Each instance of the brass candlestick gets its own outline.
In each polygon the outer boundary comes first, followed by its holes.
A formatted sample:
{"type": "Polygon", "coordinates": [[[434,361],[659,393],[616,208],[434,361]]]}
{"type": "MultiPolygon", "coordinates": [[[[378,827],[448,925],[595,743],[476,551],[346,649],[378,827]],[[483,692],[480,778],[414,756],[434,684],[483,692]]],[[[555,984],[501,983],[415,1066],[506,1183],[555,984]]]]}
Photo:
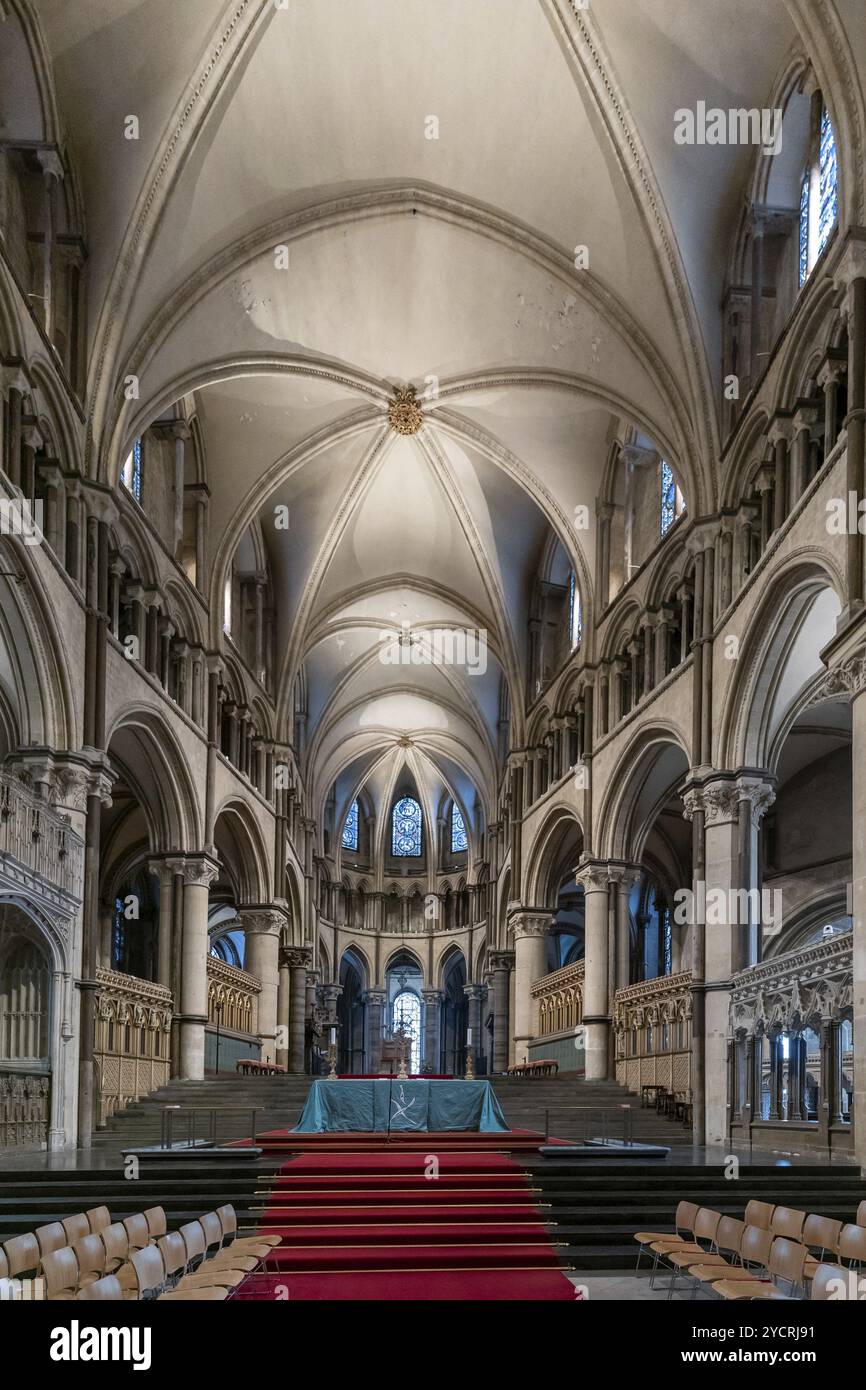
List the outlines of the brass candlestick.
{"type": "Polygon", "coordinates": [[[466,1068],[464,1080],[475,1080],[473,1050],[471,1046],[468,1046],[466,1052],[466,1068]]]}
{"type": "Polygon", "coordinates": [[[330,1043],[328,1049],[328,1057],[330,1068],[328,1078],[332,1080],[338,1079],[336,1067],[337,1053],[336,1043],[330,1043]]]}
{"type": "Polygon", "coordinates": [[[408,1075],[406,1063],[406,1048],[405,1043],[402,1043],[400,1047],[400,1061],[398,1073],[398,1079],[404,1080],[408,1079],[408,1075]]]}

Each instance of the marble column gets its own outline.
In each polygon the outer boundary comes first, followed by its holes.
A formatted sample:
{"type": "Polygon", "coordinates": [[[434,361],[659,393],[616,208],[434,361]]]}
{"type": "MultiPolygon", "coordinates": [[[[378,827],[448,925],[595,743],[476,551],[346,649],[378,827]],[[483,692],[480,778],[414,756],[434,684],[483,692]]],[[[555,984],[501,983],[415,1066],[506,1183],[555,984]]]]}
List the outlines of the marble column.
{"type": "Polygon", "coordinates": [[[467,1025],[471,1033],[471,1044],[467,1038],[463,1040],[472,1050],[475,1063],[482,1053],[481,1043],[482,1017],[482,1010],[484,991],[483,986],[476,984],[464,985],[464,994],[467,1000],[467,1025]]]}
{"type": "Polygon", "coordinates": [[[608,1072],[608,1041],[610,1026],[608,987],[608,902],[609,884],[607,863],[588,859],[581,861],[576,877],[577,883],[583,886],[585,898],[585,942],[584,1023],[586,1044],[585,1076],[587,1081],[605,1080],[608,1072]]]}
{"type": "Polygon", "coordinates": [[[286,959],[291,971],[291,991],[289,1017],[289,1071],[294,1074],[305,1074],[305,1024],[307,972],[311,954],[309,948],[295,948],[286,951],[286,959]]]}
{"type": "Polygon", "coordinates": [[[208,954],[208,910],[209,888],[219,874],[218,866],[204,855],[185,860],[183,868],[184,887],[181,966],[180,1077],[186,1080],[200,1080],[204,1078],[205,1033],[208,1015],[206,966],[208,954]]]}
{"type": "Polygon", "coordinates": [[[531,984],[546,973],[546,945],[548,928],[551,922],[550,911],[519,910],[511,921],[515,946],[515,1010],[514,1029],[515,1061],[519,1063],[528,1060],[528,1045],[537,1033],[537,1007],[531,995],[531,984]]]}
{"type": "Polygon", "coordinates": [[[424,1043],[422,1064],[430,1071],[440,1072],[440,1038],[441,1004],[444,997],[443,991],[435,989],[426,989],[421,991],[421,996],[424,1006],[424,1043]]]}
{"type": "Polygon", "coordinates": [[[291,984],[291,970],[286,951],[278,951],[277,1027],[276,1048],[276,1063],[288,1069],[289,1059],[291,984]]]}
{"type": "Polygon", "coordinates": [[[161,985],[171,988],[172,936],[173,912],[172,881],[172,870],[166,861],[157,859],[149,862],[148,869],[157,877],[159,884],[159,907],[157,961],[157,982],[161,985]]]}
{"type": "Polygon", "coordinates": [[[244,969],[260,981],[261,987],[258,1004],[258,1030],[262,1061],[276,1062],[277,1041],[280,932],[285,922],[283,914],[275,909],[250,908],[241,910],[238,914],[244,931],[244,969]]]}
{"type": "Polygon", "coordinates": [[[493,1070],[498,1073],[506,1072],[508,1064],[509,1044],[509,1017],[510,973],[514,966],[514,952],[500,952],[491,954],[490,962],[493,978],[493,1016],[494,1020],[493,1039],[493,1070]]]}
{"type": "Polygon", "coordinates": [[[728,775],[711,778],[690,788],[684,795],[684,813],[690,821],[699,810],[703,816],[704,880],[696,879],[693,928],[693,982],[703,996],[704,1015],[701,1075],[693,1074],[693,1086],[703,1086],[704,1134],[695,1136],[707,1145],[726,1143],[728,1134],[727,1099],[728,1020],[730,996],[728,981],[741,966],[746,942],[750,953],[757,954],[763,927],[756,898],[748,889],[756,886],[758,830],[761,816],[774,799],[769,779],[728,775]],[[747,803],[749,855],[744,855],[742,803],[747,803]],[[743,885],[743,876],[749,876],[749,885],[743,885]]]}

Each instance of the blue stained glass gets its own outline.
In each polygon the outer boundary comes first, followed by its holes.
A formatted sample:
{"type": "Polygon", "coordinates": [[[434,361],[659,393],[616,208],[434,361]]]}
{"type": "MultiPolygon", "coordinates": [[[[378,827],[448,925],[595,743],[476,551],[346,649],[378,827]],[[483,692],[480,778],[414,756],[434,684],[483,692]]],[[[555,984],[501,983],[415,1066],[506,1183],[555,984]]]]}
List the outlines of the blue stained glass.
{"type": "Polygon", "coordinates": [[[342,848],[357,852],[358,846],[359,807],[356,799],[350,808],[345,821],[342,836],[342,848]]]}
{"type": "Polygon", "coordinates": [[[138,501],[141,502],[142,486],[142,444],[140,438],[135,440],[132,450],[121,470],[120,480],[138,501]]]}
{"type": "Polygon", "coordinates": [[[572,650],[578,647],[582,640],[582,610],[580,596],[576,588],[576,578],[573,570],[570,575],[569,590],[569,631],[572,650]]]}
{"type": "Polygon", "coordinates": [[[676,484],[671,467],[666,461],[662,460],[660,469],[661,491],[661,512],[660,523],[661,535],[664,536],[670,528],[676,518],[677,513],[676,502],[676,484]]]}
{"type": "Polygon", "coordinates": [[[417,801],[410,797],[403,797],[395,804],[392,814],[392,854],[398,857],[417,857],[421,855],[421,840],[422,818],[421,808],[417,801]]]}
{"type": "Polygon", "coordinates": [[[801,191],[799,228],[799,285],[803,285],[808,277],[809,269],[809,177],[808,172],[803,179],[801,191]]]}
{"type": "Polygon", "coordinates": [[[822,114],[819,153],[819,192],[818,253],[822,252],[837,219],[838,203],[837,176],[837,156],[835,136],[828,112],[825,107],[822,114]]]}
{"type": "Polygon", "coordinates": [[[468,850],[468,839],[464,821],[461,813],[456,803],[452,806],[451,829],[451,846],[452,854],[468,850]]]}

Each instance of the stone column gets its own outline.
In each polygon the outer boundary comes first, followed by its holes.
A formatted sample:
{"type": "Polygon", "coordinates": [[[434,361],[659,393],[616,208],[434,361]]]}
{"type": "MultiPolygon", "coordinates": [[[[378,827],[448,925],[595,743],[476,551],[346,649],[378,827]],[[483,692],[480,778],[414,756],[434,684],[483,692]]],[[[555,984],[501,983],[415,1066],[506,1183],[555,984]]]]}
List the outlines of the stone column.
{"type": "Polygon", "coordinates": [[[471,1045],[466,1038],[462,1041],[472,1048],[474,1058],[477,1060],[481,1053],[482,1008],[484,991],[483,986],[476,984],[464,985],[464,994],[467,1000],[467,1025],[471,1032],[471,1045]]]}
{"type": "Polygon", "coordinates": [[[283,914],[275,909],[242,909],[238,914],[244,930],[244,969],[259,980],[262,986],[258,1002],[258,1032],[260,1040],[262,1060],[275,1062],[277,1049],[279,953],[280,932],[285,922],[283,914]]]}
{"type": "Polygon", "coordinates": [[[164,860],[157,859],[149,861],[148,868],[159,880],[159,907],[157,965],[157,983],[171,989],[172,936],[173,914],[172,881],[172,870],[164,860]]]}
{"type": "Polygon", "coordinates": [[[773,531],[778,530],[783,524],[789,512],[788,442],[790,433],[790,424],[786,421],[775,420],[769,434],[769,441],[773,448],[774,462],[774,500],[773,531]]]}
{"type": "Polygon", "coordinates": [[[291,988],[289,1034],[289,1071],[294,1074],[305,1074],[305,1023],[307,972],[311,954],[309,948],[301,948],[293,947],[286,952],[286,959],[291,971],[291,988]]]}
{"type": "MultiPolygon", "coordinates": [[[[703,1007],[703,1041],[698,1037],[698,1058],[693,1065],[693,1086],[702,1088],[703,1135],[696,1133],[697,1140],[711,1145],[727,1141],[727,1053],[730,976],[740,968],[745,940],[750,940],[750,951],[756,951],[761,929],[759,921],[751,921],[757,910],[756,902],[741,893],[744,873],[751,879],[757,871],[757,833],[761,815],[772,800],[772,789],[764,779],[728,774],[693,785],[684,795],[685,818],[692,820],[700,811],[703,821],[703,875],[698,864],[694,882],[693,961],[693,992],[697,992],[703,1007]],[[749,866],[743,864],[742,803],[746,802],[749,813],[749,866]]],[[[693,1000],[694,1032],[701,1033],[701,1010],[693,1000]]]]}
{"type": "MultiPolygon", "coordinates": [[[[846,247],[839,265],[837,283],[845,288],[844,309],[848,325],[847,417],[845,422],[847,435],[845,493],[847,499],[853,492],[860,500],[866,486],[866,344],[866,258],[862,244],[853,242],[846,247]]],[[[837,622],[837,630],[841,632],[864,609],[863,539],[858,526],[850,527],[846,539],[846,555],[845,572],[847,603],[837,622]]]]}
{"type": "Polygon", "coordinates": [[[55,317],[54,291],[56,240],[55,222],[56,204],[55,185],[63,179],[64,171],[61,157],[56,150],[45,149],[37,152],[37,159],[43,172],[44,188],[43,292],[43,326],[47,338],[53,342],[55,335],[55,317]]]}
{"type": "Polygon", "coordinates": [[[490,961],[493,978],[493,1015],[494,1019],[493,1058],[493,1070],[498,1073],[506,1071],[508,1065],[509,1043],[509,998],[510,990],[509,975],[514,966],[514,952],[496,952],[491,955],[490,961]]]}
{"type": "Polygon", "coordinates": [[[610,879],[611,888],[615,887],[617,899],[616,976],[616,989],[626,988],[630,983],[631,957],[630,912],[629,903],[631,891],[640,878],[641,874],[640,866],[618,866],[611,870],[610,879]]]}
{"type": "Polygon", "coordinates": [[[364,996],[368,1032],[366,1065],[369,1072],[377,1073],[380,1069],[386,995],[384,990],[370,989],[364,996]]]}
{"type": "Polygon", "coordinates": [[[421,996],[424,1006],[424,1042],[422,1064],[434,1072],[440,1071],[440,1036],[441,1004],[444,996],[443,991],[435,989],[421,990],[421,996]]]}
{"type": "Polygon", "coordinates": [[[170,428],[170,433],[175,443],[175,455],[174,488],[175,492],[173,550],[173,556],[178,565],[183,564],[184,515],[185,461],[185,445],[191,434],[190,428],[185,421],[175,421],[170,428]]]}
{"type": "Polygon", "coordinates": [[[654,641],[656,629],[656,618],[646,615],[642,621],[641,626],[643,641],[642,651],[643,657],[642,696],[646,696],[654,688],[655,680],[656,663],[654,659],[654,641]]]}
{"type": "Polygon", "coordinates": [[[605,1080],[608,1069],[608,1039],[610,1027],[608,988],[608,864],[586,858],[581,860],[576,877],[577,883],[583,886],[585,898],[585,947],[584,1022],[586,1038],[586,1081],[605,1080]]]}
{"type": "Polygon", "coordinates": [[[550,911],[526,910],[520,909],[511,921],[515,946],[515,1013],[514,1028],[515,1058],[516,1062],[525,1062],[528,1057],[528,1045],[536,1034],[536,1007],[531,995],[531,984],[546,973],[546,938],[551,919],[550,911]]]}
{"type": "MultiPolygon", "coordinates": [[[[852,902],[853,934],[853,1118],[855,1155],[862,1169],[866,1169],[866,654],[860,653],[851,664],[849,680],[853,694],[852,706],[853,826],[852,860],[853,864],[852,902]]],[[[840,1073],[837,1068],[837,1090],[840,1073]]]]}
{"type": "Polygon", "coordinates": [[[839,431],[838,408],[838,388],[844,369],[843,362],[828,360],[821,369],[817,382],[824,392],[825,418],[824,443],[823,457],[826,462],[837,441],[839,431]]]}
{"type": "Polygon", "coordinates": [[[812,432],[817,420],[818,412],[814,407],[799,406],[794,416],[794,435],[791,453],[791,490],[792,506],[795,506],[810,483],[810,448],[812,440],[812,432]]]}
{"type": "Polygon", "coordinates": [[[212,860],[203,855],[185,861],[183,869],[184,878],[180,1018],[180,1075],[183,1080],[200,1080],[204,1077],[205,1031],[208,1016],[206,963],[208,954],[208,932],[207,928],[209,887],[218,878],[219,869],[212,860]]]}
{"type": "Polygon", "coordinates": [[[599,612],[603,613],[609,602],[610,580],[610,550],[611,524],[615,509],[611,502],[597,503],[598,533],[598,580],[599,612]]]}
{"type": "Polygon", "coordinates": [[[761,373],[761,342],[764,260],[764,227],[759,215],[754,215],[752,221],[751,264],[750,358],[750,371],[749,388],[753,390],[761,373]]]}
{"type": "Polygon", "coordinates": [[[291,969],[286,951],[282,950],[278,952],[277,1028],[276,1049],[276,1063],[288,1069],[289,1058],[291,988],[291,969]]]}

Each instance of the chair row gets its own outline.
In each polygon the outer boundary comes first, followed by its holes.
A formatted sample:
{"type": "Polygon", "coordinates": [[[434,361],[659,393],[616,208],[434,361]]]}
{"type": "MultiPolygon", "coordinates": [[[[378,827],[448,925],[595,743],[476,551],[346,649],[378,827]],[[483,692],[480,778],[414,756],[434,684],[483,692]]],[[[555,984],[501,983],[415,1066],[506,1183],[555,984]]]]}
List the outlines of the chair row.
{"type": "MultiPolygon", "coordinates": [[[[107,1259],[119,1266],[133,1253],[159,1238],[167,1230],[164,1210],[159,1206],[128,1217],[121,1222],[112,1223],[109,1208],[102,1206],[39,1227],[34,1232],[10,1238],[0,1246],[0,1278],[32,1277],[41,1271],[45,1257],[60,1250],[78,1245],[82,1241],[97,1241],[106,1252],[107,1259]]],[[[85,1249],[95,1250],[97,1246],[91,1245],[85,1249]]]]}
{"type": "Polygon", "coordinates": [[[51,1262],[63,1256],[66,1264],[65,1275],[48,1294],[48,1298],[114,1301],[160,1299],[210,1301],[225,1299],[250,1275],[263,1268],[273,1247],[280,1243],[280,1237],[271,1235],[228,1238],[237,1229],[234,1208],[227,1206],[208,1213],[159,1238],[155,1243],[135,1252],[121,1270],[76,1287],[68,1250],[49,1257],[46,1276],[62,1273],[59,1268],[55,1271],[51,1262]]]}
{"type": "MultiPolygon", "coordinates": [[[[15,1284],[23,1278],[42,1278],[47,1299],[69,1298],[109,1277],[119,1280],[122,1290],[139,1290],[137,1267],[152,1275],[155,1265],[148,1255],[143,1262],[136,1260],[145,1251],[157,1249],[161,1241],[169,1240],[162,1260],[173,1280],[191,1273],[190,1262],[195,1263],[217,1252],[246,1254],[248,1245],[262,1251],[280,1243],[279,1236],[239,1237],[235,1209],[227,1204],[197,1223],[190,1223],[185,1248],[185,1261],[181,1274],[171,1262],[179,1233],[167,1233],[164,1209],[157,1207],[126,1218],[123,1222],[112,1223],[107,1208],[94,1208],[94,1228],[84,1233],[77,1216],[43,1226],[31,1234],[11,1238],[0,1249],[0,1280],[8,1280],[16,1297],[15,1284]],[[194,1226],[204,1229],[204,1244],[199,1250],[199,1238],[194,1226]]],[[[140,1292],[124,1292],[125,1297],[145,1296],[140,1292]]]]}
{"type": "Polygon", "coordinates": [[[645,1247],[654,1254],[651,1287],[660,1263],[672,1273],[667,1295],[671,1296],[681,1272],[691,1281],[693,1296],[700,1287],[709,1287],[726,1299],[804,1296],[807,1281],[813,1281],[812,1297],[839,1297],[834,1280],[845,1279],[848,1271],[842,1264],[828,1262],[827,1256],[835,1256],[837,1261],[848,1261],[848,1270],[866,1263],[866,1202],[860,1203],[857,1222],[848,1223],[790,1208],[751,1200],[742,1220],[690,1203],[679,1203],[676,1215],[677,1233],[641,1232],[636,1235],[639,1245],[637,1267],[645,1247]]]}

